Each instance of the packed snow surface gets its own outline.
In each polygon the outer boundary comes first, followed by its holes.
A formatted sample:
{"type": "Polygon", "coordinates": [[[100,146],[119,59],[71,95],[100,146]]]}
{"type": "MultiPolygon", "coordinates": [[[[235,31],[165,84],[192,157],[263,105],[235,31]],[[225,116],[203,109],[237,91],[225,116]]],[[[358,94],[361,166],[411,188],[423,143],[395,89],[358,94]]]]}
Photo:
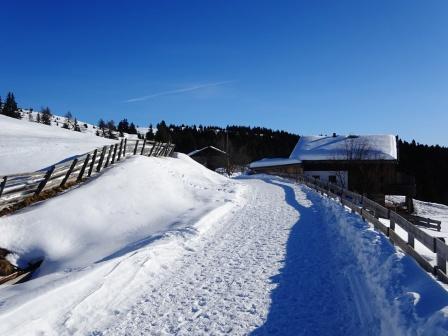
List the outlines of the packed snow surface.
{"type": "Polygon", "coordinates": [[[13,215],[0,218],[0,246],[12,249],[24,260],[39,256],[46,258],[39,272],[29,282],[0,289],[0,334],[21,335],[274,335],[446,335],[448,330],[447,315],[448,293],[411,259],[394,249],[383,235],[376,232],[356,214],[352,214],[335,202],[324,198],[306,187],[268,176],[243,177],[236,180],[227,179],[205,169],[186,156],[180,155],[178,159],[136,157],[106,171],[104,175],[77,189],[13,215]]]}
{"type": "Polygon", "coordinates": [[[0,175],[4,175],[36,171],[76,155],[83,154],[96,148],[114,142],[113,140],[103,138],[90,133],[82,133],[47,125],[30,122],[25,119],[20,120],[0,115],[0,175]]]}
{"type": "Polygon", "coordinates": [[[335,136],[301,136],[298,142],[290,155],[290,159],[303,160],[346,160],[352,153],[357,159],[370,160],[397,160],[397,154],[396,138],[392,135],[368,135],[352,136],[339,135],[335,136]],[[357,154],[361,154],[360,157],[356,157],[357,154]]]}

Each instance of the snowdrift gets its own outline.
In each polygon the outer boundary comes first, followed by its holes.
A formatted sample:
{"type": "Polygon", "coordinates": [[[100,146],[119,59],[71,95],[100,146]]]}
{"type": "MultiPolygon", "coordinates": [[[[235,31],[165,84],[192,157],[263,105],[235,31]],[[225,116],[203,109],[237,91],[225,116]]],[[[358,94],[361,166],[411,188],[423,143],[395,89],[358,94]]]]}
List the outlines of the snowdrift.
{"type": "Polygon", "coordinates": [[[188,218],[196,218],[201,214],[209,211],[225,201],[223,186],[229,184],[229,180],[206,169],[181,153],[179,159],[168,158],[160,159],[140,156],[129,159],[107,171],[100,177],[58,197],[29,208],[17,214],[0,218],[1,231],[0,246],[16,253],[20,258],[17,263],[23,265],[27,261],[43,256],[45,260],[41,268],[40,276],[47,273],[88,266],[105,258],[129,244],[169,230],[181,228],[188,224],[188,218]]]}

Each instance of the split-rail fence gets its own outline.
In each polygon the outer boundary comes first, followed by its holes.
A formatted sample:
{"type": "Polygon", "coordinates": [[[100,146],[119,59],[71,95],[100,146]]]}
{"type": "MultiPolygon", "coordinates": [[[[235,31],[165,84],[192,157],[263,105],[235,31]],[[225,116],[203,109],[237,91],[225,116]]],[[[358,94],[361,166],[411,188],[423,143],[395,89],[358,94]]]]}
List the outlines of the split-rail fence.
{"type": "MultiPolygon", "coordinates": [[[[428,272],[432,274],[443,283],[448,284],[447,266],[448,254],[448,245],[445,244],[445,238],[435,237],[422,230],[413,223],[396,212],[381,205],[360,194],[345,189],[333,183],[321,181],[312,177],[301,175],[280,174],[280,176],[295,180],[315,190],[320,193],[338,201],[342,204],[358,214],[365,220],[372,224],[376,230],[380,231],[386,235],[392,243],[401,248],[403,251],[416,260],[419,265],[428,272]],[[436,255],[436,262],[434,266],[433,264],[415,250],[415,241],[419,242],[436,255]],[[407,233],[407,239],[398,234],[396,225],[407,233]],[[385,219],[389,221],[389,226],[383,223],[385,219]]],[[[421,217],[420,221],[425,223],[430,226],[430,220],[421,217]]],[[[433,221],[437,226],[441,225],[439,221],[433,221]]]]}
{"type": "Polygon", "coordinates": [[[78,183],[100,173],[101,171],[109,166],[122,161],[134,155],[139,155],[159,157],[171,156],[175,148],[175,144],[143,140],[131,140],[126,138],[113,144],[104,146],[87,153],[69,158],[47,168],[34,172],[0,176],[0,211],[33,196],[39,196],[43,191],[66,187],[66,186],[78,183]]]}

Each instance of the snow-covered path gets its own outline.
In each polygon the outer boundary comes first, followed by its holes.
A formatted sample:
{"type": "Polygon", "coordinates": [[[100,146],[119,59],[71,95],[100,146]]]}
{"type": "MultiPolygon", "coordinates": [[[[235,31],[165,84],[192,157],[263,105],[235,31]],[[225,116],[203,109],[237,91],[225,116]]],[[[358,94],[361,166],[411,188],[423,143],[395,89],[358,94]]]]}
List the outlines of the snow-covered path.
{"type": "Polygon", "coordinates": [[[334,240],[330,226],[322,225],[318,204],[313,207],[313,202],[323,202],[317,195],[299,189],[295,191],[291,185],[267,180],[248,180],[251,190],[246,204],[238,211],[211,237],[204,237],[201,247],[188,253],[182,258],[182,266],[174,272],[161,284],[150,286],[138,303],[105,334],[131,334],[150,333],[190,335],[231,333],[238,335],[253,332],[254,335],[334,335],[379,334],[379,323],[368,302],[369,294],[351,266],[353,261],[344,250],[333,251],[330,242],[334,240]],[[343,280],[350,277],[353,284],[343,280]]]}
{"type": "MultiPolygon", "coordinates": [[[[245,191],[230,203],[214,210],[200,220],[207,229],[191,238],[181,241],[182,249],[177,248],[178,242],[144,244],[136,250],[109,260],[76,281],[47,293],[37,300],[38,307],[29,304],[26,308],[29,318],[15,324],[8,334],[81,335],[311,335],[445,335],[448,329],[445,314],[441,311],[448,303],[446,291],[436,283],[411,260],[396,251],[383,236],[371,230],[367,224],[332,201],[323,198],[307,188],[274,178],[265,177],[240,179],[240,186],[245,191]]],[[[9,313],[5,315],[1,323],[8,321],[9,313]]],[[[17,312],[12,312],[13,320],[17,321],[17,312]]]]}

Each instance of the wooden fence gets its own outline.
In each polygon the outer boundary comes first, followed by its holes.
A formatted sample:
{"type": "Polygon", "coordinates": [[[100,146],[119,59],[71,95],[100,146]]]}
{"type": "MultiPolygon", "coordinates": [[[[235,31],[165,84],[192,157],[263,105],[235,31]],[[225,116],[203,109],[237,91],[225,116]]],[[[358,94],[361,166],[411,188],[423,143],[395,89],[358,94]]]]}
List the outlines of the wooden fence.
{"type": "Polygon", "coordinates": [[[0,211],[33,196],[37,196],[44,191],[59,188],[63,188],[70,184],[78,183],[99,173],[105,168],[111,165],[124,160],[129,157],[135,155],[139,155],[161,157],[171,156],[174,150],[175,145],[173,144],[142,140],[134,140],[122,139],[120,142],[102,147],[81,155],[67,159],[57,164],[42,170],[30,173],[17,174],[0,177],[0,211]]]}
{"type": "MultiPolygon", "coordinates": [[[[334,199],[338,200],[345,206],[361,215],[363,219],[369,222],[378,230],[384,233],[390,240],[394,244],[399,247],[418,262],[422,268],[431,273],[444,283],[448,284],[447,266],[448,254],[448,248],[443,238],[434,237],[425,232],[397,213],[371,200],[364,196],[340,187],[335,184],[318,180],[304,175],[294,176],[287,174],[281,174],[280,176],[297,180],[322,194],[334,199]],[[415,246],[415,241],[418,241],[432,252],[436,254],[436,265],[433,266],[430,262],[416,251],[415,246]],[[396,231],[396,224],[407,233],[407,240],[398,235],[396,231]],[[389,220],[389,226],[385,225],[380,219],[385,219],[389,220]]],[[[428,220],[422,217],[423,220],[428,220]]]]}

